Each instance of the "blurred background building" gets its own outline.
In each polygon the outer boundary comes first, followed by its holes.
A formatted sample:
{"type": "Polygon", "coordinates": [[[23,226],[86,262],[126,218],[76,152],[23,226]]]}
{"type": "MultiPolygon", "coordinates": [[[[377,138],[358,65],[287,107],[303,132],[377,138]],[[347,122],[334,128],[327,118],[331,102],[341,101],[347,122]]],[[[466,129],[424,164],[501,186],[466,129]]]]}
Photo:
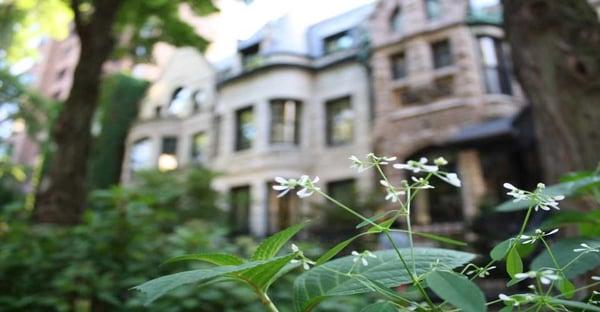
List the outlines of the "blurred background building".
{"type": "MultiPolygon", "coordinates": [[[[460,232],[484,209],[502,200],[501,182],[511,180],[526,186],[536,179],[535,152],[526,102],[512,72],[510,58],[502,27],[502,9],[499,0],[361,0],[295,4],[287,1],[249,1],[224,0],[217,2],[221,13],[204,18],[195,17],[183,6],[180,13],[212,42],[204,55],[191,48],[175,49],[165,45],[154,47],[152,64],[134,64],[130,60],[106,63],[106,73],[126,69],[153,83],[140,105],[138,119],[128,136],[121,180],[126,183],[134,182],[136,171],[152,168],[171,170],[200,165],[220,173],[213,186],[230,198],[224,205],[230,211],[231,221],[237,233],[268,234],[294,223],[302,216],[314,214],[313,201],[300,201],[290,194],[279,199],[271,187],[275,176],[297,177],[303,174],[318,175],[325,190],[337,197],[355,194],[365,197],[377,190],[378,180],[374,174],[359,174],[349,167],[349,155],[362,156],[372,151],[404,160],[425,157],[443,156],[450,161],[448,170],[458,172],[464,186],[460,189],[438,184],[435,194],[423,194],[416,200],[416,221],[419,230],[451,234],[460,232]]],[[[42,60],[31,70],[35,86],[46,96],[62,101],[68,94],[78,54],[78,39],[73,35],[62,42],[44,41],[41,47],[42,60]]],[[[36,147],[30,146],[19,157],[30,162],[36,147]]],[[[389,171],[393,179],[403,178],[399,172],[389,171]]]]}

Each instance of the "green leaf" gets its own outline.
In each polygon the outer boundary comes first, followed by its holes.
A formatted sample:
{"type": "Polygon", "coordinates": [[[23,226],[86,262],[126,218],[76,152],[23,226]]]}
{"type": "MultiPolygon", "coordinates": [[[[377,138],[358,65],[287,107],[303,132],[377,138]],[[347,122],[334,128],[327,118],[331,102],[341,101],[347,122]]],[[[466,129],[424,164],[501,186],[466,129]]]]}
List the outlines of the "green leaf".
{"type": "Polygon", "coordinates": [[[460,246],[467,246],[467,243],[442,236],[434,234],[423,232],[413,232],[413,235],[422,237],[437,241],[444,243],[460,246]]]}
{"type": "Polygon", "coordinates": [[[382,219],[388,215],[392,213],[394,213],[398,211],[399,210],[389,210],[384,212],[376,214],[376,215],[366,219],[372,221],[370,222],[366,221],[363,221],[356,226],[356,229],[358,229],[368,225],[372,225],[372,223],[371,222],[375,223],[377,221],[382,219]]]}
{"type": "Polygon", "coordinates": [[[287,228],[271,236],[265,240],[260,244],[252,257],[252,260],[265,260],[274,257],[283,246],[296,234],[303,228],[304,228],[309,221],[306,221],[287,228]]]}
{"type": "Polygon", "coordinates": [[[548,298],[549,301],[554,304],[562,305],[567,307],[571,307],[581,309],[584,311],[600,311],[600,307],[593,305],[581,302],[575,301],[565,300],[554,298],[548,298]]]}
{"type": "Polygon", "coordinates": [[[146,305],[161,297],[168,292],[180,286],[197,283],[205,282],[211,279],[223,276],[226,274],[247,269],[261,264],[264,262],[251,262],[236,266],[225,266],[208,269],[204,269],[188,271],[163,276],[149,281],[134,287],[133,289],[140,291],[146,296],[144,301],[146,305]]]}
{"type": "Polygon", "coordinates": [[[238,272],[233,273],[234,276],[252,285],[252,286],[265,292],[278,276],[278,273],[297,255],[293,254],[288,254],[290,255],[272,259],[254,267],[238,272]]]}
{"type": "Polygon", "coordinates": [[[487,311],[485,297],[481,291],[473,282],[461,275],[454,272],[446,271],[434,271],[426,275],[426,281],[429,288],[437,294],[441,298],[465,312],[478,312],[487,311]]]}
{"type": "Polygon", "coordinates": [[[360,312],[397,312],[398,310],[394,304],[388,301],[381,301],[383,302],[378,302],[367,306],[360,310],[360,312]]]}
{"type": "Polygon", "coordinates": [[[213,264],[220,266],[233,265],[239,265],[244,263],[244,260],[234,255],[229,254],[213,253],[208,253],[204,254],[191,254],[174,257],[166,261],[164,264],[168,264],[176,262],[185,261],[201,261],[213,264]]]}
{"type": "Polygon", "coordinates": [[[506,256],[511,246],[511,241],[512,243],[513,238],[508,238],[510,239],[505,240],[499,244],[494,247],[490,253],[490,256],[493,260],[498,261],[503,260],[506,256]]]}
{"type": "Polygon", "coordinates": [[[350,238],[346,240],[339,243],[332,248],[330,249],[320,257],[316,260],[316,265],[321,265],[325,263],[335,256],[345,248],[353,241],[357,238],[365,234],[363,233],[350,238]]]}
{"type": "Polygon", "coordinates": [[[507,257],[506,260],[506,269],[511,278],[514,278],[517,273],[522,273],[523,271],[523,264],[520,256],[518,252],[517,248],[512,248],[509,252],[507,257]]]}
{"type": "MultiPolygon", "coordinates": [[[[355,265],[353,256],[343,257],[326,263],[301,274],[294,283],[294,304],[296,311],[308,311],[320,302],[328,297],[350,295],[369,292],[373,292],[373,287],[367,284],[364,280],[376,281],[385,287],[394,287],[409,283],[411,279],[394,250],[375,251],[376,258],[368,258],[369,266],[355,265]],[[347,275],[351,270],[353,274],[347,275]]],[[[420,275],[430,271],[432,265],[438,262],[450,269],[460,266],[472,260],[475,256],[471,253],[435,248],[415,248],[416,275],[420,275]]],[[[412,263],[410,248],[400,249],[401,254],[408,263],[412,263]]]]}
{"type": "MultiPolygon", "coordinates": [[[[558,241],[550,246],[558,264],[563,267],[580,254],[573,251],[572,249],[581,248],[580,244],[585,243],[594,248],[600,248],[600,238],[589,238],[578,237],[574,238],[570,238],[558,241]]],[[[567,278],[574,278],[595,268],[600,266],[600,253],[591,252],[584,255],[567,267],[563,272],[567,278]]],[[[531,270],[537,270],[541,268],[555,268],[555,265],[547,251],[544,251],[537,256],[531,263],[531,270]]]]}
{"type": "Polygon", "coordinates": [[[567,279],[563,279],[565,278],[559,280],[558,284],[558,288],[563,295],[568,299],[570,299],[574,296],[575,292],[575,287],[573,283],[572,283],[567,279]]]}
{"type": "MultiPolygon", "coordinates": [[[[600,183],[600,175],[596,175],[594,176],[590,176],[573,181],[564,182],[547,187],[543,190],[542,194],[548,195],[550,196],[563,195],[566,197],[571,197],[584,188],[587,188],[593,185],[600,183]]],[[[530,201],[520,201],[514,202],[512,199],[503,203],[494,209],[497,211],[505,212],[521,210],[526,209],[532,204],[530,201]]]]}

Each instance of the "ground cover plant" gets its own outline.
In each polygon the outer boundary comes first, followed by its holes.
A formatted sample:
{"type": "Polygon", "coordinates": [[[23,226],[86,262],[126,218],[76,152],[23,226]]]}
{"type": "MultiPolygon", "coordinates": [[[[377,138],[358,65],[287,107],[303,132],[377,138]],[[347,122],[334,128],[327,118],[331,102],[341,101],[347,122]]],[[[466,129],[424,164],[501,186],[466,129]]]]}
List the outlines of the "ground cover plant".
{"type": "Polygon", "coordinates": [[[318,177],[276,178],[277,184],[272,187],[283,195],[294,191],[301,199],[318,194],[356,218],[356,235],[343,240],[317,258],[310,258],[291,240],[308,222],[300,223],[273,235],[261,243],[252,256],[246,259],[228,253],[204,253],[183,255],[171,259],[167,262],[198,261],[212,264],[213,267],[166,275],[134,287],[143,294],[147,305],[183,285],[212,287],[224,281],[236,281],[248,284],[268,311],[281,311],[269,295],[270,287],[287,273],[296,269],[304,271],[295,279],[293,289],[294,311],[310,311],[329,298],[369,293],[378,295],[379,301],[364,307],[362,311],[460,311],[473,312],[486,311],[491,307],[504,311],[600,311],[599,277],[590,273],[600,265],[600,239],[594,233],[594,223],[599,221],[597,210],[587,214],[560,214],[537,228],[531,228],[530,222],[534,214],[560,211],[559,202],[567,197],[573,197],[586,193],[600,201],[598,186],[600,179],[598,171],[581,175],[549,188],[540,182],[534,191],[522,190],[507,182],[503,186],[514,200],[499,206],[498,211],[511,211],[524,209],[526,213],[519,231],[492,249],[487,265],[479,266],[472,262],[478,255],[458,250],[415,246],[413,237],[417,236],[449,244],[464,245],[459,241],[433,234],[413,231],[411,221],[412,203],[418,193],[434,188],[430,182],[435,178],[456,187],[462,187],[457,173],[443,171],[447,161],[441,157],[430,163],[426,158],[395,164],[396,158],[368,154],[365,158],[349,157],[353,167],[359,171],[374,170],[381,176],[380,184],[385,190],[385,199],[395,208],[372,216],[364,216],[321,190],[318,177]],[[374,251],[352,251],[349,256],[333,259],[355,240],[366,235],[384,235],[393,249],[374,251]],[[485,279],[492,270],[505,270],[508,275],[505,292],[494,298],[486,298],[476,283],[476,279],[485,279]],[[578,222],[580,234],[593,234],[554,241],[562,227],[578,222]],[[395,186],[385,173],[384,166],[389,166],[407,173],[408,178],[395,186]],[[392,235],[394,232],[405,233],[410,241],[410,248],[399,248],[392,235]],[[527,269],[522,258],[538,245],[543,249],[527,269]],[[404,223],[400,229],[395,226],[400,219],[404,223]],[[404,291],[397,291],[398,286],[403,286],[404,291]]]}

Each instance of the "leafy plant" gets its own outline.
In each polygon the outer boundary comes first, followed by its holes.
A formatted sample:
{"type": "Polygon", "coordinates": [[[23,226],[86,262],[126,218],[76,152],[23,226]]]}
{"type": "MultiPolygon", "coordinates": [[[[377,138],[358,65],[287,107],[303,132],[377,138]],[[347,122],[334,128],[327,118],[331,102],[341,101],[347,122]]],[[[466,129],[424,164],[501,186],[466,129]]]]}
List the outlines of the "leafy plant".
{"type": "Polygon", "coordinates": [[[361,171],[374,168],[381,177],[381,184],[385,190],[385,200],[395,207],[389,211],[368,217],[327,194],[318,185],[319,179],[303,176],[297,179],[276,177],[278,184],[272,187],[283,195],[292,191],[302,198],[318,194],[358,220],[357,234],[342,241],[315,260],[309,258],[293,243],[289,252],[280,252],[292,237],[304,227],[304,223],[290,227],[264,241],[250,260],[242,259],[226,254],[199,254],[176,257],[168,262],[193,260],[212,263],[215,267],[209,269],[186,271],[157,278],[135,287],[146,295],[146,302],[150,303],[179,286],[198,283],[208,285],[233,279],[250,285],[266,308],[271,311],[280,311],[267,294],[269,287],[286,273],[300,266],[306,270],[295,279],[293,291],[294,310],[300,312],[311,311],[326,299],[367,293],[376,294],[381,301],[365,306],[362,311],[462,311],[471,312],[486,311],[489,305],[504,305],[501,311],[552,311],[579,309],[587,311],[600,311],[597,305],[599,293],[589,291],[600,284],[600,277],[592,277],[592,282],[576,289],[573,278],[600,266],[600,240],[576,238],[550,245],[549,236],[557,235],[558,229],[530,231],[528,225],[533,214],[539,211],[559,210],[559,202],[565,198],[564,194],[572,196],[598,182],[595,176],[589,177],[547,188],[541,182],[534,191],[521,190],[508,183],[503,184],[515,201],[502,205],[499,209],[505,211],[525,209],[526,213],[518,234],[497,245],[490,253],[491,260],[482,267],[471,262],[476,256],[467,252],[435,248],[416,248],[412,237],[417,235],[445,243],[462,244],[454,240],[429,233],[417,233],[411,229],[411,204],[418,193],[431,188],[430,180],[436,178],[459,188],[462,183],[456,174],[441,170],[448,162],[440,157],[430,164],[427,159],[392,165],[396,169],[409,171],[416,175],[396,186],[385,175],[383,167],[395,161],[395,157],[384,157],[368,154],[365,159],[350,157],[354,167],[361,171]],[[487,277],[499,261],[504,261],[509,278],[508,287],[527,281],[532,281],[529,292],[510,295],[500,294],[498,299],[488,301],[474,281],[487,277]],[[393,248],[389,250],[354,252],[349,256],[331,260],[358,238],[370,235],[384,235],[393,248]],[[536,258],[527,272],[522,258],[533,251],[536,244],[541,244],[545,251],[536,258]],[[395,232],[407,233],[410,248],[399,248],[391,233],[395,232]],[[585,301],[571,301],[575,293],[592,295],[585,301]],[[406,228],[392,228],[398,219],[405,221],[406,228]],[[400,286],[406,291],[397,291],[400,286]]]}

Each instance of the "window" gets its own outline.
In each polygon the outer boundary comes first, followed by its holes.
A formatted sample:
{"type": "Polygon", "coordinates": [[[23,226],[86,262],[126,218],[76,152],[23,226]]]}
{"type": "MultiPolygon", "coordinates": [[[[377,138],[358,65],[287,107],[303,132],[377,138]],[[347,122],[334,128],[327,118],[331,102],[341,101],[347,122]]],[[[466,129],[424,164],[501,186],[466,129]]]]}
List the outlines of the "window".
{"type": "Polygon", "coordinates": [[[164,171],[173,170],[178,167],[178,163],[176,155],[177,149],[177,137],[162,137],[161,152],[158,161],[158,166],[159,170],[164,171]]]}
{"type": "Polygon", "coordinates": [[[236,131],[235,150],[238,151],[248,149],[252,147],[256,134],[256,128],[254,120],[253,107],[249,107],[236,111],[236,131]]]}
{"type": "Polygon", "coordinates": [[[129,163],[130,161],[130,168],[132,172],[138,171],[144,169],[152,167],[152,144],[150,138],[143,138],[138,140],[133,143],[131,149],[129,163]]]}
{"type": "Polygon", "coordinates": [[[393,12],[390,18],[390,29],[395,32],[401,32],[403,28],[403,23],[402,12],[400,8],[401,7],[396,7],[393,12]]]}
{"type": "Polygon", "coordinates": [[[250,70],[260,66],[262,59],[259,54],[259,49],[260,47],[258,43],[240,50],[242,66],[244,70],[250,70]]]}
{"type": "Polygon", "coordinates": [[[162,111],[162,106],[156,106],[155,109],[155,117],[157,118],[161,117],[162,111]]]}
{"type": "Polygon", "coordinates": [[[407,76],[407,67],[405,54],[406,53],[402,52],[392,56],[390,60],[391,64],[392,74],[393,79],[398,79],[403,78],[407,76]]]}
{"type": "Polygon", "coordinates": [[[487,92],[495,94],[512,94],[507,63],[501,40],[490,37],[480,37],[479,40],[480,51],[482,60],[483,72],[487,92]]]}
{"type": "Polygon", "coordinates": [[[232,229],[235,234],[245,234],[249,233],[249,222],[251,201],[250,186],[243,186],[235,187],[230,190],[230,218],[232,229]]]}
{"type": "Polygon", "coordinates": [[[502,13],[502,6],[499,0],[469,0],[469,6],[470,14],[472,15],[479,16],[494,15],[502,13]]]}
{"type": "Polygon", "coordinates": [[[355,202],[357,198],[356,199],[356,194],[355,179],[343,179],[345,180],[334,181],[327,183],[327,189],[328,195],[343,203],[351,204],[355,202]]]}
{"type": "Polygon", "coordinates": [[[198,132],[192,136],[191,157],[192,162],[194,162],[199,163],[203,161],[206,156],[205,155],[207,136],[205,132],[198,132]]]}
{"type": "Polygon", "coordinates": [[[350,97],[345,97],[343,98],[337,99],[326,102],[326,129],[327,145],[342,145],[352,142],[354,122],[354,113],[352,109],[350,97]]]}
{"type": "Polygon", "coordinates": [[[432,44],[433,63],[435,69],[436,69],[452,65],[453,62],[449,40],[445,40],[439,41],[432,44]]]}
{"type": "Polygon", "coordinates": [[[349,31],[344,31],[325,38],[324,41],[324,51],[326,55],[341,51],[346,50],[354,46],[354,39],[351,35],[349,31]]]}
{"type": "Polygon", "coordinates": [[[428,20],[435,20],[441,17],[442,9],[441,4],[441,0],[425,0],[425,7],[426,15],[428,20]]]}
{"type": "Polygon", "coordinates": [[[274,233],[286,228],[294,224],[296,215],[299,210],[299,202],[298,197],[292,192],[288,192],[286,195],[279,197],[279,192],[272,189],[274,183],[272,182],[267,184],[268,192],[268,229],[270,233],[274,233]]]}
{"type": "Polygon", "coordinates": [[[191,98],[192,94],[189,88],[179,87],[173,92],[171,99],[167,108],[168,113],[172,115],[182,116],[185,112],[188,107],[191,103],[191,98]]]}
{"type": "Polygon", "coordinates": [[[221,131],[222,117],[220,116],[215,116],[214,121],[214,133],[212,145],[213,155],[214,156],[216,157],[219,153],[221,137],[221,131]]]}
{"type": "Polygon", "coordinates": [[[271,108],[270,139],[270,143],[299,144],[300,116],[300,104],[298,101],[290,100],[274,100],[270,102],[271,108]]]}

